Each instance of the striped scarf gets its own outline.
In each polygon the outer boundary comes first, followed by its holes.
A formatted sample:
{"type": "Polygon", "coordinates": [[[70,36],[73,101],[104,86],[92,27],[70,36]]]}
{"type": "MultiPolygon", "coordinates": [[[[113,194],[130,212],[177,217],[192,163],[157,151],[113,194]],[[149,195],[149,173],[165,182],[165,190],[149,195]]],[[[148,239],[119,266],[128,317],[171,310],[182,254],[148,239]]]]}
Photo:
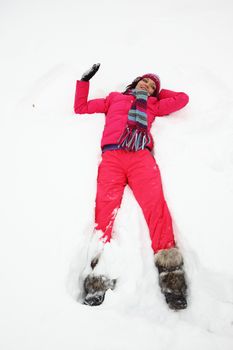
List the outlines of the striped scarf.
{"type": "Polygon", "coordinates": [[[150,141],[150,139],[147,128],[148,123],[147,122],[147,115],[146,111],[147,107],[147,101],[148,95],[146,91],[142,90],[133,89],[127,91],[127,93],[136,97],[136,98],[131,107],[128,113],[128,119],[127,126],[120,138],[118,144],[120,147],[129,151],[134,151],[143,150],[150,141]]]}

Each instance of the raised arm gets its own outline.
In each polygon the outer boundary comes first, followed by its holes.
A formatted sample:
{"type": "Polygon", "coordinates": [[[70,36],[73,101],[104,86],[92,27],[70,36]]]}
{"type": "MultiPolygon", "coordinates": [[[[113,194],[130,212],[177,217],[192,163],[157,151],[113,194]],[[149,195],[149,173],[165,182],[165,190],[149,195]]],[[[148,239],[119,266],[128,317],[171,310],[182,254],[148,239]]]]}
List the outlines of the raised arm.
{"type": "Polygon", "coordinates": [[[76,85],[76,89],[74,105],[74,112],[77,114],[83,114],[102,113],[106,113],[108,109],[108,101],[109,101],[108,97],[106,98],[102,98],[90,100],[88,101],[89,86],[89,82],[83,81],[77,81],[76,85]]]}
{"type": "Polygon", "coordinates": [[[83,114],[102,113],[106,113],[108,108],[108,98],[103,98],[95,99],[88,101],[89,85],[89,80],[95,75],[98,70],[100,66],[99,62],[98,64],[94,64],[91,68],[82,75],[81,80],[78,80],[76,84],[76,88],[74,106],[74,112],[78,114],[83,114]]]}
{"type": "Polygon", "coordinates": [[[189,101],[189,97],[186,93],[182,92],[175,92],[170,90],[162,89],[159,94],[159,100],[156,107],[156,115],[159,116],[167,115],[171,113],[179,110],[185,106],[189,101]]]}

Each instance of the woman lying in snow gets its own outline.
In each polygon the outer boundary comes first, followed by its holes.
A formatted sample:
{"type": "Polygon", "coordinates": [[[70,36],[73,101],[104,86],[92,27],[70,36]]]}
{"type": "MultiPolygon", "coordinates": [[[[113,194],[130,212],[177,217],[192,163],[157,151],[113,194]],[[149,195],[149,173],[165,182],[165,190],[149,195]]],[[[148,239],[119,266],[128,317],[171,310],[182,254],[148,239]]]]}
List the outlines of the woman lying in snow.
{"type": "MultiPolygon", "coordinates": [[[[187,308],[187,288],[183,266],[183,258],[175,242],[171,217],[163,192],[159,168],[151,152],[153,148],[153,140],[150,130],[155,117],[167,115],[182,108],[187,104],[189,99],[186,93],[162,89],[160,92],[160,80],[157,75],[149,73],[136,78],[126,89],[123,93],[117,92],[112,92],[105,98],[94,99],[88,101],[89,81],[99,69],[100,64],[95,64],[82,76],[81,81],[77,81],[74,107],[75,114],[105,113],[106,120],[101,143],[102,159],[98,169],[97,188],[95,215],[96,230],[102,232],[101,239],[108,243],[111,239],[112,231],[117,209],[120,207],[125,186],[129,185],[142,210],[150,232],[151,243],[155,258],[155,265],[158,269],[160,287],[170,308],[176,310],[187,308]]],[[[93,272],[86,277],[84,281],[85,298],[83,303],[90,305],[98,305],[103,302],[106,290],[114,287],[116,281],[111,281],[106,276],[94,274],[94,270],[98,262],[99,257],[93,257],[91,264],[93,272]]]]}

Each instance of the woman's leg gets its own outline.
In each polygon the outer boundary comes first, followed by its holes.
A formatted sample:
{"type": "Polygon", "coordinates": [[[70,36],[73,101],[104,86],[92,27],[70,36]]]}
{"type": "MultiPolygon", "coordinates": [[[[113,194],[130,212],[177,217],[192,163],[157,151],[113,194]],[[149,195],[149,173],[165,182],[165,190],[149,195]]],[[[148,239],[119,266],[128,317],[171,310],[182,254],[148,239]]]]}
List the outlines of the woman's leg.
{"type": "MultiPolygon", "coordinates": [[[[106,151],[102,156],[102,160],[99,166],[97,182],[97,189],[95,215],[96,230],[102,231],[102,237],[105,242],[110,241],[115,217],[118,209],[121,203],[125,185],[126,185],[126,176],[122,166],[121,156],[121,151],[106,151]]],[[[108,289],[114,289],[116,283],[116,279],[111,279],[102,272],[100,274],[101,268],[101,262],[102,254],[93,257],[90,266],[92,270],[85,279],[83,284],[84,290],[84,304],[92,306],[99,305],[104,301],[105,294],[108,289]]]]}
{"type": "Polygon", "coordinates": [[[172,223],[171,216],[164,197],[161,180],[160,172],[155,160],[148,150],[145,150],[134,153],[134,161],[131,161],[128,170],[128,181],[136,199],[141,207],[148,225],[153,249],[155,253],[162,249],[168,249],[174,247],[175,245],[172,223]]]}
{"type": "Polygon", "coordinates": [[[160,172],[155,160],[151,154],[147,151],[142,151],[137,153],[133,163],[131,163],[128,174],[129,184],[132,189],[134,194],[142,209],[149,228],[153,248],[155,255],[155,264],[159,273],[159,283],[163,294],[169,307],[174,310],[179,310],[187,307],[186,295],[187,287],[183,265],[183,258],[179,250],[175,247],[175,243],[171,217],[163,193],[160,172]]]}
{"type": "Polygon", "coordinates": [[[103,233],[103,237],[106,241],[110,241],[112,233],[112,229],[117,211],[121,204],[122,199],[125,186],[127,182],[126,175],[124,170],[122,166],[121,157],[120,158],[121,151],[106,151],[102,156],[102,160],[99,166],[98,172],[97,185],[96,205],[95,210],[95,216],[96,230],[101,230],[103,233]]]}

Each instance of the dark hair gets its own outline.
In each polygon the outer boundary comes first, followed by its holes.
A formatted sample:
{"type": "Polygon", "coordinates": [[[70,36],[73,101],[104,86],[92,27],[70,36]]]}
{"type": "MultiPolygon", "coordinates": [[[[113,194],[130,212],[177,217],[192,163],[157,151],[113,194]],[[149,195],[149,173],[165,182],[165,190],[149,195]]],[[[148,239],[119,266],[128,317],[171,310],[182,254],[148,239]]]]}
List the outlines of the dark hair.
{"type": "Polygon", "coordinates": [[[135,88],[137,84],[142,78],[140,77],[138,77],[134,79],[132,83],[127,86],[125,92],[124,90],[123,94],[127,93],[128,90],[133,89],[135,88]]]}
{"type": "MultiPolygon", "coordinates": [[[[127,86],[125,92],[124,90],[123,94],[126,94],[128,90],[133,89],[135,88],[139,81],[143,79],[140,75],[139,77],[135,78],[132,83],[127,86]]],[[[155,89],[155,91],[151,96],[157,97],[155,96],[157,96],[156,91],[155,89]]]]}

